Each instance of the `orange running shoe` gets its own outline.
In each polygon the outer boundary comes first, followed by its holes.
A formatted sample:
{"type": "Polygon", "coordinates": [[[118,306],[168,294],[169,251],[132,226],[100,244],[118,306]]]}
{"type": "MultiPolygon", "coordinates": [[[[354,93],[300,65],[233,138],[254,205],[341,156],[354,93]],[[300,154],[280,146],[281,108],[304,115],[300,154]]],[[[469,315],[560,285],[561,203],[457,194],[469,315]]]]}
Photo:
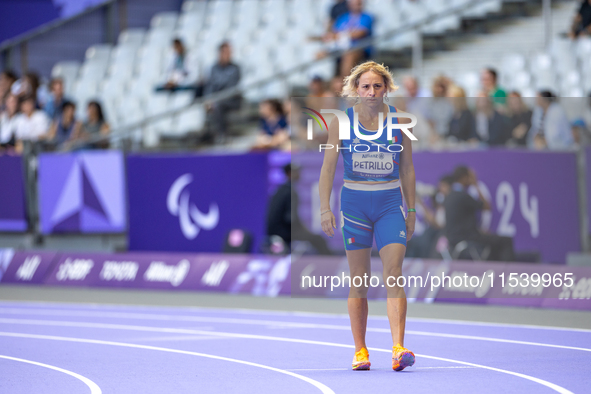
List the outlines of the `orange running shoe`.
{"type": "Polygon", "coordinates": [[[401,371],[405,368],[414,365],[415,361],[415,357],[414,353],[403,347],[399,344],[395,345],[397,346],[393,346],[392,357],[392,366],[393,370],[397,371],[401,371]]]}
{"type": "Polygon", "coordinates": [[[369,361],[369,354],[367,349],[363,347],[360,351],[356,352],[352,363],[352,370],[370,370],[371,363],[369,361]]]}

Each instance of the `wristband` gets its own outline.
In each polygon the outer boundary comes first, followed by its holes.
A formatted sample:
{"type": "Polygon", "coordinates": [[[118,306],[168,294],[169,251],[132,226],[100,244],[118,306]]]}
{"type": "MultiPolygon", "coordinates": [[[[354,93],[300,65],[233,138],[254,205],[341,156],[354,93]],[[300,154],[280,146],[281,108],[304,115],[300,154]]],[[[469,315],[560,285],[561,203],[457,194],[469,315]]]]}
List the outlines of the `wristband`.
{"type": "Polygon", "coordinates": [[[407,213],[414,212],[416,213],[416,209],[412,208],[408,208],[410,209],[407,209],[407,213]]]}
{"type": "Polygon", "coordinates": [[[322,212],[321,211],[321,216],[325,214],[326,213],[331,212],[331,209],[327,209],[329,210],[326,210],[322,212]]]}

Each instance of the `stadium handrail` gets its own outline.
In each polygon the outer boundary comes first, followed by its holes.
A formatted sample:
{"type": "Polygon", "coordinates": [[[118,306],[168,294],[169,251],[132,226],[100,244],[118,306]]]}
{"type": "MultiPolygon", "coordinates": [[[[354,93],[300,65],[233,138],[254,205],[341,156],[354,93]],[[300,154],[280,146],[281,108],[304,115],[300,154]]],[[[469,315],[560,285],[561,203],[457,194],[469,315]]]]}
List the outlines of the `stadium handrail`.
{"type": "MultiPolygon", "coordinates": [[[[62,150],[67,151],[77,149],[84,145],[109,140],[113,142],[127,138],[137,130],[159,120],[177,115],[197,105],[215,102],[238,95],[250,89],[266,85],[281,80],[285,80],[289,75],[306,70],[327,59],[323,58],[304,63],[276,73],[269,77],[263,78],[245,85],[240,85],[202,97],[185,106],[154,115],[148,116],[139,121],[117,127],[107,136],[97,136],[78,144],[74,144],[62,150]]],[[[329,53],[328,58],[334,59],[346,52],[357,49],[364,49],[375,44],[378,40],[389,39],[408,32],[417,30],[438,19],[463,13],[474,6],[500,0],[473,0],[458,6],[454,7],[436,14],[429,15],[417,21],[409,23],[379,35],[363,38],[346,50],[336,50],[329,53]]]]}

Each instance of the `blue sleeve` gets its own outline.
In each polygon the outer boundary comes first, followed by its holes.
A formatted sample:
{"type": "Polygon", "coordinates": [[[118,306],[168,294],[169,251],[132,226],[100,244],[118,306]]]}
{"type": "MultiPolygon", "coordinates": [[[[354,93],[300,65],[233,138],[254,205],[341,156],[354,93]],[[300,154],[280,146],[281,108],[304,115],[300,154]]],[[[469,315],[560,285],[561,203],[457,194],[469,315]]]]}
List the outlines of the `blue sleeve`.
{"type": "Polygon", "coordinates": [[[369,14],[362,14],[361,18],[360,19],[360,25],[364,28],[368,30],[368,35],[372,35],[373,19],[369,14]]]}
{"type": "Polygon", "coordinates": [[[335,21],[333,29],[335,30],[333,31],[339,32],[343,30],[344,26],[346,26],[347,23],[349,19],[349,13],[345,13],[347,14],[342,15],[335,21]]]}

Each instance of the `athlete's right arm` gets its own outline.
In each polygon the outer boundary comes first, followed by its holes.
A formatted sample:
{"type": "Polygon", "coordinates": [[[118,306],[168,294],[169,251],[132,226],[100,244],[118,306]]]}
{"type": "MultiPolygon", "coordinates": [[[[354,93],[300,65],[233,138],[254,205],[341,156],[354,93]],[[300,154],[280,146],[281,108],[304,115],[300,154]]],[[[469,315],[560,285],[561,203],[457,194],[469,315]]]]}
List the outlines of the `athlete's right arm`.
{"type": "Polygon", "coordinates": [[[323,231],[330,237],[334,237],[334,230],[336,227],[336,222],[335,217],[331,210],[330,203],[330,197],[333,185],[337,162],[339,154],[337,148],[340,142],[338,137],[339,131],[338,119],[335,117],[329,126],[328,135],[328,140],[324,147],[324,158],[319,181],[319,187],[321,214],[321,223],[323,231]],[[326,211],[330,211],[323,214],[326,211]]]}

